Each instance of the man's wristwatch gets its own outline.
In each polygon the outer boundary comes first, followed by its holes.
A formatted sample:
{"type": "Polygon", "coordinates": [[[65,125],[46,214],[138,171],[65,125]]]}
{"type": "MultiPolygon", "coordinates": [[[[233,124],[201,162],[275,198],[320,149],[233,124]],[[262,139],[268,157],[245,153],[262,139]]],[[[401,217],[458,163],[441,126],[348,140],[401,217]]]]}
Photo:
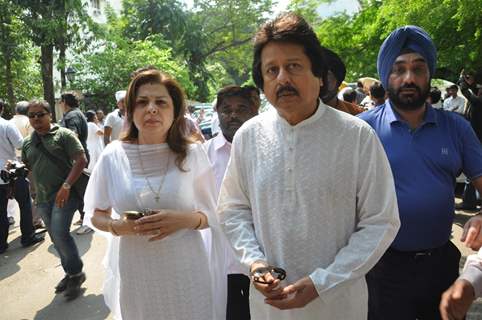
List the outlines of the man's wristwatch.
{"type": "Polygon", "coordinates": [[[69,183],[65,182],[62,184],[62,186],[63,188],[69,190],[71,189],[71,185],[69,183]]]}

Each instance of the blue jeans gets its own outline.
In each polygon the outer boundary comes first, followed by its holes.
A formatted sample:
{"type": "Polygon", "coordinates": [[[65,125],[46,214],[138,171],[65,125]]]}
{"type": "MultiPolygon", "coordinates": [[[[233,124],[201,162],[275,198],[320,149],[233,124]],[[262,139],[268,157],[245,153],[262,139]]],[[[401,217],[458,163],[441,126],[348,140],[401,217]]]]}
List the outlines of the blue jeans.
{"type": "Polygon", "coordinates": [[[54,200],[37,205],[37,211],[42,218],[53,243],[60,257],[62,266],[66,274],[72,275],[81,272],[83,267],[82,261],[79,255],[77,247],[73,238],[70,233],[70,228],[75,211],[78,209],[80,200],[72,193],[63,208],[58,208],[55,204],[54,200]]]}

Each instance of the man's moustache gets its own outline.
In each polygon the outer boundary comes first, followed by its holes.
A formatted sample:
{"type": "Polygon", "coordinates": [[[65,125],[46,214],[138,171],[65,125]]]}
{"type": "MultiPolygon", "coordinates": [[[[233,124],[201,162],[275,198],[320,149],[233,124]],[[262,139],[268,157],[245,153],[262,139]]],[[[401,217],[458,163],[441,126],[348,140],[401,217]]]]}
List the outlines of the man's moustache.
{"type": "Polygon", "coordinates": [[[278,89],[276,94],[277,98],[278,98],[285,93],[298,95],[298,91],[294,88],[290,86],[283,86],[278,89]]]}
{"type": "Polygon", "coordinates": [[[233,120],[233,121],[228,122],[228,126],[236,125],[241,126],[242,124],[242,122],[237,120],[233,120]]]}
{"type": "Polygon", "coordinates": [[[418,86],[411,84],[413,85],[405,85],[399,88],[398,92],[400,92],[404,89],[414,89],[420,94],[422,92],[421,88],[418,87],[418,86]]]}

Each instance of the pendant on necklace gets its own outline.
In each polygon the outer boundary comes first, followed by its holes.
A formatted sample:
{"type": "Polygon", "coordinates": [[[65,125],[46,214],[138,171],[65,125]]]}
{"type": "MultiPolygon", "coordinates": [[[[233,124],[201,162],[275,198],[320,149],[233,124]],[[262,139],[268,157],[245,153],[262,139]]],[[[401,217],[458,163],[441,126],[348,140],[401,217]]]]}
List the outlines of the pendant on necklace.
{"type": "Polygon", "coordinates": [[[157,204],[159,202],[160,198],[159,194],[158,196],[157,194],[154,198],[157,204]]]}

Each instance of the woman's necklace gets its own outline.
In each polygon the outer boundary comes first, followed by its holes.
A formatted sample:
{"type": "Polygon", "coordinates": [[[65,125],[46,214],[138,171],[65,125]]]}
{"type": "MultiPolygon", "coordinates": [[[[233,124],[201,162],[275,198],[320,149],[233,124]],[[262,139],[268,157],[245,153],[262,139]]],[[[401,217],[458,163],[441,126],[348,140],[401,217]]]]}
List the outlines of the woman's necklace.
{"type": "Polygon", "coordinates": [[[160,193],[165,177],[167,174],[168,169],[170,160],[170,153],[168,153],[167,162],[163,172],[162,173],[160,183],[158,188],[156,192],[151,184],[151,183],[147,174],[145,170],[140,150],[139,145],[138,143],[137,146],[137,150],[139,161],[141,167],[141,171],[144,176],[147,185],[150,190],[154,195],[154,199],[157,205],[159,203],[160,199],[160,193]]]}

